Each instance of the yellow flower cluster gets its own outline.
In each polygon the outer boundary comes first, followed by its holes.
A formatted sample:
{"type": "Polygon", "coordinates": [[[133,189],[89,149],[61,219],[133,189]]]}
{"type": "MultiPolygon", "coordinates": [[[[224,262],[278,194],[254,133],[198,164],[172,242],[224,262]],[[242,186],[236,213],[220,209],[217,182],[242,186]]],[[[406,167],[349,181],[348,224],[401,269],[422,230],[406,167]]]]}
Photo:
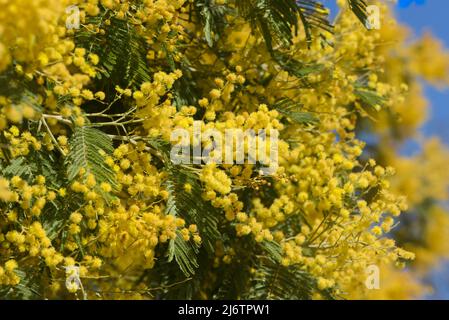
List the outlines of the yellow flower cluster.
{"type": "MultiPolygon", "coordinates": [[[[342,298],[410,297],[419,295],[423,287],[398,269],[413,259],[415,251],[423,265],[449,252],[436,238],[448,238],[441,226],[447,224],[447,217],[437,206],[431,210],[425,237],[433,256],[421,248],[408,245],[402,250],[389,235],[409,205],[413,207],[428,199],[447,200],[447,175],[443,170],[449,156],[435,140],[426,144],[423,154],[411,159],[397,157],[390,145],[397,143],[390,129],[398,129],[403,140],[421,125],[427,109],[418,80],[409,81],[405,75],[423,76],[439,82],[447,78],[447,58],[441,53],[436,67],[420,67],[429,47],[440,51],[439,45],[429,37],[412,46],[405,46],[405,31],[396,25],[386,6],[381,7],[387,18],[384,29],[367,32],[350,12],[343,11],[337,22],[334,35],[325,32],[322,36],[335,45],[323,47],[320,36],[308,44],[302,31],[294,37],[292,45],[279,51],[305,67],[298,73],[285,67],[246,20],[230,18],[222,36],[210,47],[197,23],[189,18],[189,8],[195,1],[142,0],[72,0],[80,9],[80,30],[65,30],[67,1],[37,0],[0,0],[3,9],[0,13],[0,72],[12,72],[14,81],[24,81],[38,88],[32,98],[18,99],[15,94],[0,96],[0,164],[0,286],[17,286],[23,273],[45,269],[43,296],[53,298],[85,297],[90,298],[151,298],[151,284],[159,282],[158,275],[178,262],[183,269],[195,268],[181,263],[175,247],[183,242],[182,254],[207,253],[207,279],[198,284],[201,297],[212,298],[209,285],[220,280],[217,272],[227,266],[254,269],[267,252],[260,250],[268,243],[280,248],[278,266],[307,272],[316,280],[315,297],[327,290],[342,298]],[[208,148],[213,144],[209,136],[200,140],[194,135],[197,127],[204,136],[211,128],[224,135],[229,130],[252,130],[279,131],[277,171],[271,176],[262,176],[259,164],[268,162],[271,140],[247,136],[242,141],[246,161],[250,145],[265,146],[266,154],[260,156],[257,163],[196,163],[179,166],[192,180],[173,187],[173,166],[168,158],[171,134],[177,128],[191,133],[190,146],[208,148]],[[71,138],[77,129],[93,127],[102,131],[102,139],[110,139],[114,145],[109,152],[102,150],[86,159],[108,171],[105,175],[83,166],[76,177],[68,182],[66,166],[72,164],[68,155],[84,151],[72,148],[71,138]],[[141,41],[145,67],[136,62],[136,48],[130,47],[130,57],[114,57],[114,53],[98,54],[93,43],[83,44],[86,34],[102,44],[112,40],[110,32],[124,21],[141,41]],[[377,264],[389,285],[376,295],[366,290],[366,268],[377,264]],[[378,162],[365,154],[366,146],[358,135],[363,129],[379,136],[387,148],[379,147],[378,162]],[[177,196],[189,205],[204,203],[217,211],[200,220],[204,212],[185,209],[186,203],[175,204],[177,196]],[[61,286],[70,273],[66,267],[79,267],[81,286],[61,286]],[[130,82],[114,78],[111,69],[124,62],[123,79],[132,74],[130,82]],[[239,266],[242,250],[256,265],[239,266]],[[210,241],[210,218],[221,237],[210,241]],[[11,175],[15,164],[23,169],[11,175]]],[[[180,277],[172,278],[157,290],[168,291],[180,277]]],[[[220,149],[222,158],[237,148],[234,143],[220,149]]]]}
{"type": "Polygon", "coordinates": [[[391,162],[397,169],[398,175],[392,182],[396,193],[406,195],[410,205],[415,206],[423,202],[428,199],[435,199],[439,201],[444,201],[449,199],[448,189],[449,175],[445,167],[449,152],[439,140],[434,138],[430,140],[425,141],[422,152],[416,156],[408,158],[406,157],[397,157],[392,159],[391,162]],[[425,185],[425,189],[421,188],[425,185]]]}
{"type": "Polygon", "coordinates": [[[69,1],[39,0],[31,2],[25,0],[15,1],[3,0],[1,4],[3,9],[0,15],[0,23],[2,27],[0,30],[0,71],[4,71],[13,60],[19,63],[28,63],[30,62],[34,63],[25,69],[19,68],[20,72],[25,72],[32,77],[33,68],[46,66],[49,62],[54,61],[61,60],[63,55],[67,52],[62,39],[66,33],[66,29],[58,24],[59,19],[61,18],[69,1]]]}

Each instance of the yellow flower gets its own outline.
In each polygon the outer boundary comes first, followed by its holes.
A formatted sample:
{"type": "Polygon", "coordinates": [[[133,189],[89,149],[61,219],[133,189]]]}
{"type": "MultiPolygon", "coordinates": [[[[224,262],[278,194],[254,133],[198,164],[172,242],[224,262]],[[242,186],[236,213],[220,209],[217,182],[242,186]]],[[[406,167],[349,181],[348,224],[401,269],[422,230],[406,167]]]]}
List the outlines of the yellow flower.
{"type": "Polygon", "coordinates": [[[108,183],[103,182],[100,186],[103,191],[106,192],[111,192],[112,188],[110,184],[108,183]]]}
{"type": "Polygon", "coordinates": [[[12,259],[10,260],[8,260],[5,264],[5,268],[6,272],[13,273],[11,272],[15,272],[13,271],[18,268],[18,265],[16,261],[12,259]]]}

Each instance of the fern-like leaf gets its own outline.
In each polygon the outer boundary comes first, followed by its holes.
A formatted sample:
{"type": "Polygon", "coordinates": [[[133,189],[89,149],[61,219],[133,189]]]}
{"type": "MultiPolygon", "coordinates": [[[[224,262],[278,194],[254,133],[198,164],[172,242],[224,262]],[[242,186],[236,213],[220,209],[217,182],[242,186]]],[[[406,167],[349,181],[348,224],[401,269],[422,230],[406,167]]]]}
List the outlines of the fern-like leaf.
{"type": "Polygon", "coordinates": [[[360,21],[363,25],[366,25],[367,17],[368,19],[367,12],[367,4],[365,0],[348,0],[348,3],[350,8],[360,21]]]}
{"type": "Polygon", "coordinates": [[[299,124],[312,123],[317,121],[316,117],[312,113],[306,112],[300,110],[301,106],[300,104],[293,101],[289,99],[283,99],[277,103],[272,107],[280,113],[292,121],[299,124]]]}
{"type": "Polygon", "coordinates": [[[22,269],[18,269],[14,271],[16,275],[20,278],[20,283],[15,286],[0,286],[0,295],[2,299],[13,300],[33,300],[42,299],[41,290],[42,292],[41,284],[39,280],[39,275],[33,270],[28,269],[26,270],[22,269]]]}
{"type": "Polygon", "coordinates": [[[111,154],[113,150],[112,140],[105,134],[101,131],[93,128],[85,127],[76,128],[69,142],[70,150],[66,160],[68,180],[70,182],[76,179],[79,175],[81,169],[84,168],[87,174],[93,174],[98,182],[107,182],[116,187],[115,174],[105,163],[105,157],[101,153],[102,150],[107,154],[111,154]]]}
{"type": "MultiPolygon", "coordinates": [[[[211,254],[213,254],[215,242],[220,238],[220,233],[218,227],[219,212],[208,203],[201,199],[201,186],[195,177],[185,170],[173,167],[169,167],[169,176],[166,182],[166,187],[169,195],[166,212],[172,215],[183,218],[189,224],[196,224],[202,239],[202,246],[211,254]],[[185,191],[184,186],[188,183],[192,187],[190,192],[185,191]]],[[[183,240],[181,235],[178,234],[175,240],[171,240],[169,251],[169,261],[175,259],[179,266],[186,276],[194,274],[198,265],[196,256],[198,252],[197,247],[195,244],[183,240]]]]}
{"type": "Polygon", "coordinates": [[[292,30],[298,31],[298,7],[294,0],[256,0],[244,0],[240,1],[236,1],[236,5],[239,11],[239,14],[250,21],[254,29],[258,29],[261,33],[269,50],[273,52],[273,47],[275,43],[287,46],[292,43],[292,30]]]}
{"type": "MultiPolygon", "coordinates": [[[[138,33],[136,28],[124,20],[117,19],[112,17],[109,19],[111,23],[107,28],[103,26],[105,19],[101,16],[89,18],[88,23],[97,26],[106,30],[106,34],[102,35],[93,33],[89,30],[77,32],[75,36],[78,47],[85,47],[88,51],[98,55],[100,59],[99,69],[100,71],[96,76],[100,78],[105,77],[110,81],[105,81],[105,85],[112,83],[125,87],[137,87],[144,82],[151,81],[150,75],[151,73],[148,67],[146,56],[148,48],[144,38],[138,33]]],[[[109,88],[110,91],[115,88],[109,88]]]]}
{"type": "Polygon", "coordinates": [[[169,172],[169,178],[166,183],[166,187],[169,193],[169,197],[167,205],[168,213],[181,217],[189,224],[196,224],[203,241],[203,247],[209,252],[213,254],[215,242],[220,239],[220,233],[218,229],[219,218],[221,213],[209,203],[202,199],[202,189],[197,177],[187,171],[172,166],[169,172]],[[190,184],[192,190],[188,192],[183,189],[186,184],[190,184]]]}
{"type": "Polygon", "coordinates": [[[203,30],[206,41],[211,48],[219,37],[227,23],[226,18],[226,14],[230,13],[230,8],[225,5],[215,3],[215,1],[211,0],[199,0],[192,4],[195,8],[196,15],[198,19],[203,24],[203,30]]]}
{"type": "Polygon", "coordinates": [[[374,108],[378,108],[380,106],[384,104],[386,99],[378,94],[377,92],[368,88],[357,88],[355,91],[356,96],[363,102],[369,106],[374,108]]]}
{"type": "Polygon", "coordinates": [[[20,157],[12,160],[10,164],[3,170],[2,175],[10,178],[14,176],[18,176],[26,180],[30,180],[33,177],[35,173],[37,168],[36,164],[31,164],[27,163],[26,158],[22,157],[20,157]]]}
{"type": "Polygon", "coordinates": [[[197,246],[189,241],[185,241],[182,236],[182,234],[178,231],[176,235],[176,238],[170,241],[168,255],[168,261],[171,262],[175,259],[179,267],[186,277],[188,277],[195,274],[196,270],[199,266],[197,260],[196,255],[198,252],[197,246]]]}
{"type": "Polygon", "coordinates": [[[251,289],[248,295],[248,299],[291,300],[304,300],[311,299],[313,291],[315,286],[313,278],[305,272],[300,270],[296,267],[286,267],[268,260],[261,263],[256,269],[255,276],[252,281],[251,289]]]}
{"type": "Polygon", "coordinates": [[[333,33],[333,27],[330,23],[328,19],[328,12],[326,8],[320,3],[316,1],[306,0],[308,1],[296,1],[299,7],[298,11],[303,25],[306,36],[307,41],[310,43],[312,40],[312,29],[320,29],[333,33]]]}

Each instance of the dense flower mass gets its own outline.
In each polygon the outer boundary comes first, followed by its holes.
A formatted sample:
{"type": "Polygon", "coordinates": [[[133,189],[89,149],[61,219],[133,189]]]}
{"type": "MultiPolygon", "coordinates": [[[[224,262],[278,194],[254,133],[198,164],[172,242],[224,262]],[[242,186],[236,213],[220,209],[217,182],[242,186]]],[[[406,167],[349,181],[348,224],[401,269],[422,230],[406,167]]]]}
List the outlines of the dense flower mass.
{"type": "MultiPolygon", "coordinates": [[[[438,140],[425,141],[422,154],[406,159],[397,151],[403,142],[416,135],[429,109],[422,93],[420,77],[435,85],[449,85],[449,58],[438,41],[429,36],[410,44],[405,29],[397,24],[388,6],[379,3],[384,21],[380,30],[366,30],[344,1],[338,1],[342,11],[333,30],[287,25],[288,39],[282,39],[286,29],[272,27],[275,8],[259,7],[266,12],[253,21],[242,4],[253,5],[256,1],[214,0],[0,0],[0,279],[0,298],[107,299],[193,298],[216,299],[286,299],[415,298],[429,290],[419,281],[440,258],[449,256],[449,218],[443,206],[448,199],[448,173],[444,169],[449,153],[438,140]],[[280,131],[278,170],[270,176],[260,174],[260,163],[227,164],[203,163],[193,157],[191,164],[174,165],[170,160],[171,133],[178,128],[191,132],[190,146],[210,147],[214,142],[194,136],[196,125],[203,134],[212,129],[224,134],[227,129],[280,131]],[[367,284],[367,271],[373,266],[380,268],[381,286],[373,291],[367,284]],[[67,28],[67,20],[80,18],[79,28],[67,28]],[[375,137],[377,144],[367,144],[363,139],[368,135],[375,137]],[[79,12],[65,9],[75,5],[79,12]]],[[[265,144],[269,151],[270,141],[258,138],[257,145],[265,144]]],[[[244,153],[248,156],[250,140],[244,140],[244,153]]],[[[319,7],[315,15],[326,14],[319,7]]]]}

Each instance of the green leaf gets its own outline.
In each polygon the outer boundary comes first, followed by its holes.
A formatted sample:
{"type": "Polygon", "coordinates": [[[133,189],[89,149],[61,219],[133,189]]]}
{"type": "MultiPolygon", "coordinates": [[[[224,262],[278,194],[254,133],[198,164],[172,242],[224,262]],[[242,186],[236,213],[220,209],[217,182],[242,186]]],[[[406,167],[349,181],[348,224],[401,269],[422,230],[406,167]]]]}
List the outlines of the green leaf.
{"type": "Polygon", "coordinates": [[[22,157],[18,157],[18,158],[13,159],[7,167],[3,170],[2,174],[5,176],[10,178],[14,176],[18,176],[28,181],[28,180],[32,179],[35,174],[37,170],[37,167],[35,163],[33,163],[29,164],[26,159],[27,158],[22,157]]]}
{"type": "Polygon", "coordinates": [[[272,53],[274,59],[282,68],[284,70],[288,72],[299,79],[301,79],[313,73],[320,72],[324,70],[324,66],[320,64],[306,64],[295,59],[288,54],[277,50],[272,53]]]}
{"type": "Polygon", "coordinates": [[[356,96],[362,100],[365,104],[369,105],[369,106],[377,109],[378,106],[382,106],[385,102],[386,99],[378,94],[376,91],[368,89],[369,88],[360,88],[355,90],[355,92],[356,96]]]}
{"type": "MultiPolygon", "coordinates": [[[[218,228],[219,217],[222,213],[216,209],[208,202],[202,200],[202,189],[200,184],[195,176],[184,169],[173,167],[168,168],[169,175],[165,184],[169,195],[166,207],[166,213],[174,216],[183,218],[187,224],[196,224],[200,235],[202,239],[202,246],[210,255],[214,255],[214,248],[216,241],[220,239],[221,235],[218,228]],[[184,186],[188,183],[192,187],[190,192],[185,191],[184,186]]],[[[194,274],[195,270],[198,266],[197,259],[198,247],[190,241],[186,243],[178,232],[176,239],[171,241],[169,249],[169,261],[172,261],[174,257],[180,268],[186,276],[194,274]]]]}
{"type": "Polygon", "coordinates": [[[316,117],[312,113],[300,111],[301,104],[295,102],[287,98],[280,101],[272,107],[291,120],[299,124],[312,123],[317,121],[316,117]]]}
{"type": "Polygon", "coordinates": [[[175,239],[171,240],[169,244],[168,259],[170,263],[174,258],[175,260],[186,277],[194,275],[196,270],[199,266],[197,262],[196,254],[198,250],[195,245],[190,242],[186,242],[179,231],[178,231],[175,239]]]}
{"type": "Polygon", "coordinates": [[[327,17],[327,12],[323,6],[318,2],[310,0],[306,1],[284,0],[237,0],[236,4],[239,14],[250,21],[254,29],[259,29],[263,36],[269,51],[272,52],[275,44],[286,47],[292,44],[293,36],[297,34],[299,30],[299,23],[301,22],[304,28],[307,40],[310,42],[312,37],[312,29],[317,28],[332,32],[333,28],[327,17]]]}
{"type": "Polygon", "coordinates": [[[20,283],[15,286],[0,286],[0,295],[2,299],[19,300],[33,300],[42,299],[40,277],[40,270],[36,274],[35,270],[16,269],[14,272],[20,279],[20,283]]]}
{"type": "Polygon", "coordinates": [[[331,33],[333,32],[333,27],[330,23],[328,19],[328,14],[326,9],[320,2],[314,1],[309,0],[307,1],[296,1],[299,7],[299,12],[300,18],[304,27],[305,32],[307,41],[310,43],[312,39],[312,29],[321,29],[331,33]]]}
{"type": "Polygon", "coordinates": [[[350,8],[364,26],[366,26],[366,22],[368,17],[367,14],[367,4],[365,0],[348,0],[348,3],[350,8]]]}
{"type": "Polygon", "coordinates": [[[86,170],[86,174],[92,174],[95,176],[97,183],[108,182],[114,187],[116,187],[115,174],[105,163],[105,157],[99,153],[103,150],[106,155],[110,155],[113,150],[112,140],[107,135],[101,131],[93,128],[85,127],[76,128],[69,142],[70,150],[66,160],[68,180],[71,182],[77,178],[82,167],[86,170]]]}
{"type": "Polygon", "coordinates": [[[199,75],[195,71],[195,69],[191,67],[190,61],[184,56],[180,62],[176,62],[173,56],[173,53],[167,50],[166,46],[164,44],[163,48],[166,55],[166,59],[169,66],[172,72],[178,69],[182,71],[183,76],[174,83],[173,92],[175,99],[175,104],[179,111],[182,106],[189,105],[195,105],[200,97],[198,87],[196,86],[196,82],[199,75]]]}
{"type": "Polygon", "coordinates": [[[267,261],[261,261],[259,265],[256,268],[255,275],[252,280],[251,287],[246,299],[293,300],[306,300],[311,299],[315,286],[315,282],[312,276],[296,267],[297,266],[285,267],[269,260],[267,261]]]}
{"type": "Polygon", "coordinates": [[[166,182],[166,186],[169,196],[167,203],[167,213],[183,218],[189,224],[196,224],[198,228],[199,233],[202,238],[202,246],[209,252],[213,254],[216,241],[222,239],[218,229],[219,219],[222,215],[221,211],[213,207],[209,202],[202,199],[202,188],[197,178],[192,174],[186,171],[176,167],[169,168],[169,176],[166,182]],[[191,187],[191,191],[187,193],[184,189],[185,184],[189,183],[191,187]]]}
{"type": "Polygon", "coordinates": [[[264,38],[264,39],[269,51],[273,51],[274,44],[285,46],[291,45],[293,36],[292,30],[298,31],[298,7],[294,0],[256,0],[258,1],[243,0],[236,3],[239,13],[245,18],[250,20],[254,30],[258,28],[264,38]]]}
{"type": "Polygon", "coordinates": [[[191,6],[195,8],[197,18],[203,26],[203,30],[206,41],[209,46],[213,47],[215,42],[219,38],[225,27],[227,23],[226,18],[227,14],[231,13],[231,8],[225,5],[221,5],[217,4],[212,0],[198,0],[191,6]]]}
{"type": "Polygon", "coordinates": [[[83,29],[76,33],[75,36],[77,47],[84,47],[90,52],[98,55],[100,59],[99,67],[98,80],[104,79],[104,85],[109,86],[109,90],[114,90],[114,86],[118,85],[124,88],[131,87],[139,87],[142,83],[151,81],[150,73],[146,57],[148,50],[148,45],[143,37],[138,33],[138,29],[126,20],[109,17],[110,25],[107,26],[103,25],[106,19],[107,11],[102,15],[87,18],[86,24],[91,24],[103,29],[106,33],[102,35],[83,29]]]}
{"type": "Polygon", "coordinates": [[[261,247],[268,253],[270,258],[274,261],[278,263],[280,263],[282,258],[282,249],[280,245],[277,242],[273,241],[264,241],[261,243],[261,247]]]}
{"type": "Polygon", "coordinates": [[[203,14],[205,17],[205,22],[204,31],[207,43],[211,47],[213,46],[214,42],[212,38],[212,28],[211,23],[212,18],[210,12],[204,9],[203,14]]]}
{"type": "Polygon", "coordinates": [[[22,156],[11,160],[7,166],[0,170],[0,174],[10,178],[14,176],[18,176],[30,183],[39,175],[43,175],[46,179],[46,184],[54,188],[60,188],[64,181],[59,172],[61,166],[58,158],[55,158],[54,153],[31,150],[29,154],[25,157],[22,156]]]}
{"type": "Polygon", "coordinates": [[[84,196],[81,194],[69,191],[69,195],[62,199],[57,199],[47,204],[43,213],[41,216],[41,221],[44,229],[49,239],[53,240],[57,238],[67,223],[71,214],[79,210],[85,203],[84,196]]]}
{"type": "Polygon", "coordinates": [[[38,92],[40,86],[36,82],[28,81],[22,76],[18,75],[12,63],[7,69],[0,74],[0,96],[4,96],[8,97],[11,101],[12,105],[26,104],[30,106],[38,112],[42,111],[42,106],[39,100],[38,94],[35,93],[38,92]]]}

